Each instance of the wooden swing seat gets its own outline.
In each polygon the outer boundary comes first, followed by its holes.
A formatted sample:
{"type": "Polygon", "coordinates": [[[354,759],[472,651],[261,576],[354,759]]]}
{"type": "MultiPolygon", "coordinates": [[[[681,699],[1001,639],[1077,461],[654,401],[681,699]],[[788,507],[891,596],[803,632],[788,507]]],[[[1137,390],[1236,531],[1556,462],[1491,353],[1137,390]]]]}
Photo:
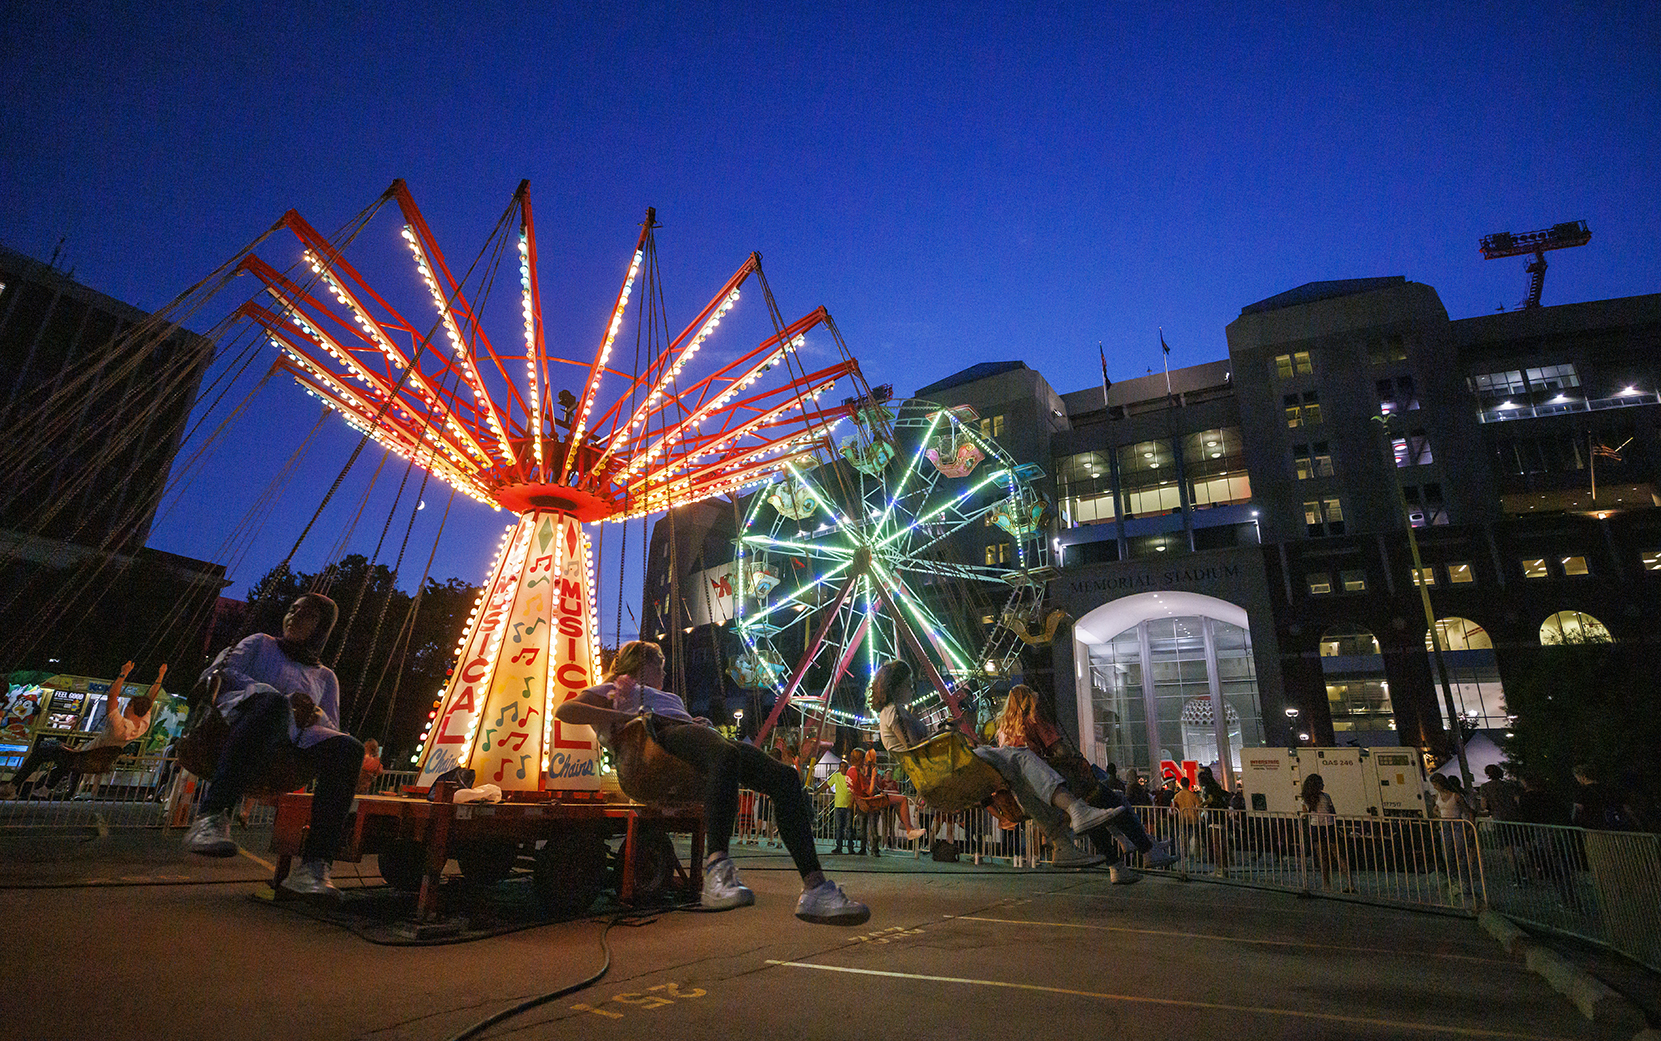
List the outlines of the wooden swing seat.
{"type": "Polygon", "coordinates": [[[705,775],[690,764],[667,751],[654,737],[651,713],[644,713],[617,729],[613,734],[612,750],[622,791],[636,802],[656,806],[701,806],[706,785],[705,775]]]}
{"type": "MultiPolygon", "coordinates": [[[[207,689],[207,713],[179,739],[174,749],[180,767],[199,778],[211,779],[216,770],[224,746],[230,735],[230,725],[218,708],[216,701],[222,678],[216,675],[207,689]]],[[[300,758],[289,744],[272,756],[244,790],[244,795],[257,799],[268,799],[304,788],[315,779],[315,768],[300,758]]]]}

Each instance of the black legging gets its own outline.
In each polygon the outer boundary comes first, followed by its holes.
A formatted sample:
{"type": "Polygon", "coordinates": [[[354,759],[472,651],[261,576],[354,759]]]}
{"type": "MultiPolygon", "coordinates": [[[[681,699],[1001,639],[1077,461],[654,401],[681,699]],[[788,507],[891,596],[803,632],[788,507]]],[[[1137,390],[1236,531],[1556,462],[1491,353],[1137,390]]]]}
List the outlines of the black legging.
{"type": "MultiPolygon", "coordinates": [[[[272,757],[289,744],[288,723],[292,713],[288,700],[277,693],[253,693],[240,704],[212,780],[197,812],[204,814],[228,811],[235,807],[251,783],[257,779],[272,757]]],[[[291,746],[292,754],[317,769],[309,828],[301,851],[304,859],[332,859],[338,849],[346,817],[349,812],[363,758],[363,745],[348,735],[338,735],[306,748],[291,746]]]]}
{"type": "MultiPolygon", "coordinates": [[[[52,768],[44,782],[44,787],[48,790],[55,789],[67,772],[78,783],[78,777],[73,769],[77,753],[54,738],[42,738],[36,744],[17,771],[12,776],[11,783],[18,788],[20,795],[26,795],[31,789],[23,782],[43,765],[51,764],[52,768]]],[[[72,792],[77,783],[71,783],[72,792]]]]}
{"type": "Polygon", "coordinates": [[[772,798],[780,836],[803,877],[821,869],[812,832],[813,811],[796,769],[773,758],[755,746],[728,740],[712,729],[699,724],[665,720],[660,717],[654,720],[657,738],[664,749],[703,772],[706,778],[704,809],[707,846],[710,854],[726,854],[739,810],[740,785],[772,798]]]}

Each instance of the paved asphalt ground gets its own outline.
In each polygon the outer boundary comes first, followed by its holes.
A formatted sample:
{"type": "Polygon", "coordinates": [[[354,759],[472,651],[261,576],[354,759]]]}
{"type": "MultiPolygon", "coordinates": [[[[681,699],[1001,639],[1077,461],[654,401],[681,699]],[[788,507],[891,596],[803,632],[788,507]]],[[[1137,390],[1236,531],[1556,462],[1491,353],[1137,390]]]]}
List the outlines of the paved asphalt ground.
{"type": "MultiPolygon", "coordinates": [[[[602,932],[611,948],[611,971],[597,984],[495,1026],[483,1037],[516,1039],[941,1038],[1183,1038],[1590,1038],[1600,1036],[1574,1007],[1470,920],[1160,877],[1117,888],[1100,872],[1019,871],[899,858],[826,858],[829,872],[874,910],[869,922],[852,930],[804,924],[791,917],[798,880],[782,854],[738,848],[741,873],[758,894],[757,906],[719,914],[673,912],[608,928],[606,916],[545,925],[467,943],[421,947],[377,945],[348,930],[250,898],[266,873],[261,853],[208,862],[180,852],[177,833],[12,833],[0,837],[0,912],[9,926],[0,967],[5,983],[0,1036],[22,1039],[364,1039],[368,1041],[444,1041],[490,1014],[592,975],[603,962],[602,932]]],[[[372,863],[336,866],[342,886],[379,884],[372,863]]]]}

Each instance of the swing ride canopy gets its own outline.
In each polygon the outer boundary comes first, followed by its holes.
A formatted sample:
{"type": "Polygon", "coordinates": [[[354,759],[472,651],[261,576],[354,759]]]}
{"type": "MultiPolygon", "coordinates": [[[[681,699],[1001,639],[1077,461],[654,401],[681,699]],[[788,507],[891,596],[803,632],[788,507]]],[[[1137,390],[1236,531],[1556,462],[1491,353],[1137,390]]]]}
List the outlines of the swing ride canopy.
{"type": "Polygon", "coordinates": [[[239,268],[261,281],[264,291],[241,307],[240,315],[260,325],[281,354],[278,366],[362,432],[473,498],[521,513],[549,508],[585,521],[638,516],[732,491],[813,458],[850,406],[821,407],[818,400],[844,379],[864,383],[824,307],[786,324],[762,273],[760,254],[752,253],[676,336],[665,336],[626,370],[617,341],[639,282],[655,276],[654,212],[649,209],[604,326],[594,337],[592,353],[551,349],[542,312],[536,234],[527,182],[522,183],[480,258],[464,272],[447,260],[403,181],[398,179],[351,230],[355,238],[381,204],[392,202],[402,216],[401,244],[431,303],[428,314],[402,313],[345,257],[345,243],[331,242],[292,210],[276,224],[300,241],[302,262],[283,270],[249,251],[239,268]],[[701,353],[752,278],[759,284],[774,331],[759,343],[702,365],[701,353]],[[507,253],[519,287],[513,343],[496,340],[484,329],[484,303],[507,253]],[[808,372],[799,355],[810,333],[823,328],[837,346],[833,362],[808,372]]]}

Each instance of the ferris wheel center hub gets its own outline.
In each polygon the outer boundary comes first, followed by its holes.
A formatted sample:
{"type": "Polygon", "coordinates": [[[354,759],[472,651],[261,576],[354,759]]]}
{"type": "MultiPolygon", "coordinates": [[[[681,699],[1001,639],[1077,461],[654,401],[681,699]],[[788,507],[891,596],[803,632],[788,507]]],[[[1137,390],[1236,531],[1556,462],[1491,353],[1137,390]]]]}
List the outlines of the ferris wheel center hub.
{"type": "Polygon", "coordinates": [[[554,510],[569,514],[583,523],[606,519],[620,512],[617,504],[604,497],[585,490],[558,484],[520,483],[494,489],[495,500],[504,508],[523,514],[538,510],[554,510]]]}

